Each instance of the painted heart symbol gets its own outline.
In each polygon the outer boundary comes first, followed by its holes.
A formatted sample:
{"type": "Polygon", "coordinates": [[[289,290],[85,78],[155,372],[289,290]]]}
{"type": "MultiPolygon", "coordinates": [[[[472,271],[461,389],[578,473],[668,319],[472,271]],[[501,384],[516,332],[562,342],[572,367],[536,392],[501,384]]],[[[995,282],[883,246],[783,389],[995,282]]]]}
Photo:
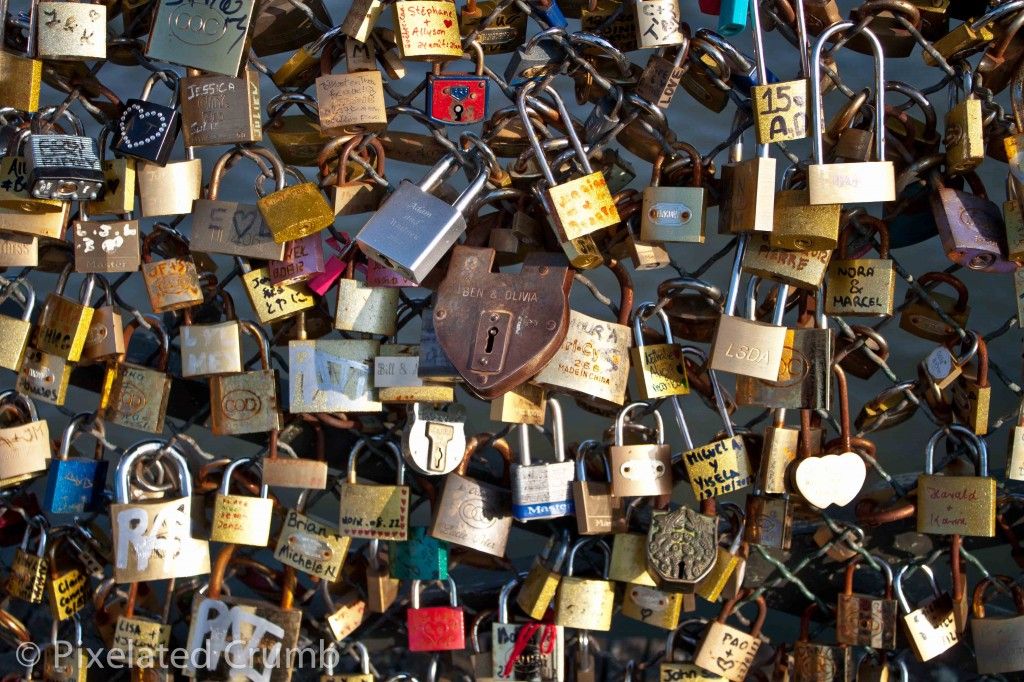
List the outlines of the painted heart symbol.
{"type": "Polygon", "coordinates": [[[170,124],[169,117],[162,111],[144,108],[140,103],[134,102],[126,107],[119,121],[119,129],[121,137],[121,146],[132,149],[150,144],[163,136],[170,124]],[[138,140],[130,139],[128,134],[130,128],[134,132],[142,132],[146,136],[138,140]],[[135,129],[142,125],[141,131],[135,129]]]}
{"type": "Polygon", "coordinates": [[[817,508],[824,509],[833,504],[842,507],[852,501],[860,491],[866,478],[866,467],[862,458],[854,452],[847,452],[840,455],[828,455],[803,459],[798,465],[795,474],[795,483],[799,492],[806,500],[817,508]]]}
{"type": "Polygon", "coordinates": [[[448,19],[443,20],[443,21],[446,28],[450,28],[453,24],[452,20],[448,19]]]}

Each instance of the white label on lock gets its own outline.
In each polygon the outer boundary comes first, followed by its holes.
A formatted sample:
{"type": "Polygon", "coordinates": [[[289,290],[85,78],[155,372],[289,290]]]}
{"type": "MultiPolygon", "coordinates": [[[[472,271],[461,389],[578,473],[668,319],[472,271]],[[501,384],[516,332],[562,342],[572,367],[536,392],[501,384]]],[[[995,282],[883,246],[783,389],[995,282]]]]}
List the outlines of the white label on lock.
{"type": "Polygon", "coordinates": [[[418,374],[419,356],[379,356],[374,359],[374,384],[375,388],[394,387],[420,387],[424,385],[418,374]]]}
{"type": "Polygon", "coordinates": [[[635,459],[623,462],[619,467],[619,471],[623,478],[631,481],[635,480],[660,479],[665,473],[665,467],[663,462],[651,459],[635,459]]]}

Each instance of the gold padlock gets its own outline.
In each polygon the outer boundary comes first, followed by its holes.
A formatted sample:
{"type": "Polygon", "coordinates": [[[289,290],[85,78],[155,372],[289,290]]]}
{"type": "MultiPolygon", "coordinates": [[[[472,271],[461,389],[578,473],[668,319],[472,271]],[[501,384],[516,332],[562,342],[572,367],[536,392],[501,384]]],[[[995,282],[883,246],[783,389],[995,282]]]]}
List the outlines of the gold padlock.
{"type": "MultiPolygon", "coordinates": [[[[162,433],[172,378],[166,373],[169,353],[169,339],[158,317],[154,315],[144,315],[150,331],[157,336],[159,343],[159,353],[152,367],[121,361],[111,364],[107,370],[101,395],[100,410],[106,420],[115,424],[152,433],[162,433]]],[[[142,323],[137,319],[132,319],[123,332],[127,349],[134,333],[142,323]]]]}
{"type": "Polygon", "coordinates": [[[143,239],[142,248],[142,270],[143,278],[153,311],[160,313],[191,307],[202,303],[204,299],[201,289],[197,269],[188,251],[189,245],[185,238],[175,231],[156,229],[143,239]],[[157,243],[166,241],[178,242],[178,246],[184,246],[185,257],[171,257],[157,261],[153,261],[151,250],[157,243]]]}

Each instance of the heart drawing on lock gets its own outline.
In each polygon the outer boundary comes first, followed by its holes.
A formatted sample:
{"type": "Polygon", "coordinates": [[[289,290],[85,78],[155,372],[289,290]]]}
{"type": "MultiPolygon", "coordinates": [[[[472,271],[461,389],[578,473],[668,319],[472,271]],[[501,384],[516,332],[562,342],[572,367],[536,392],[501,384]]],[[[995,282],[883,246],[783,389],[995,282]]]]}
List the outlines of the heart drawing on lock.
{"type": "Polygon", "coordinates": [[[800,494],[810,503],[818,508],[823,509],[832,504],[842,507],[852,501],[860,491],[866,478],[866,467],[863,459],[855,453],[847,452],[840,455],[815,456],[806,458],[798,463],[795,474],[795,483],[800,494]]]}
{"type": "Polygon", "coordinates": [[[169,125],[168,116],[159,110],[147,110],[138,103],[132,103],[126,107],[119,121],[119,129],[121,136],[121,145],[129,150],[149,144],[159,139],[167,130],[169,125]],[[159,124],[146,123],[146,128],[149,132],[145,138],[136,141],[127,137],[128,129],[151,118],[158,120],[159,124]]]}

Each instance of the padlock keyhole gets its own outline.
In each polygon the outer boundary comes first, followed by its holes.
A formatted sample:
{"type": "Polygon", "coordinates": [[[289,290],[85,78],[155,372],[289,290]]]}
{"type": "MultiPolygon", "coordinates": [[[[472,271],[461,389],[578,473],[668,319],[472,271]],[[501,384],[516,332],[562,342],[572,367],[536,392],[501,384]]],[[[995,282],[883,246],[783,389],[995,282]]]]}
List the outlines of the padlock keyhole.
{"type": "Polygon", "coordinates": [[[487,341],[485,347],[485,353],[489,354],[493,352],[494,347],[495,339],[499,332],[499,329],[496,327],[491,327],[488,331],[488,336],[487,341]]]}

